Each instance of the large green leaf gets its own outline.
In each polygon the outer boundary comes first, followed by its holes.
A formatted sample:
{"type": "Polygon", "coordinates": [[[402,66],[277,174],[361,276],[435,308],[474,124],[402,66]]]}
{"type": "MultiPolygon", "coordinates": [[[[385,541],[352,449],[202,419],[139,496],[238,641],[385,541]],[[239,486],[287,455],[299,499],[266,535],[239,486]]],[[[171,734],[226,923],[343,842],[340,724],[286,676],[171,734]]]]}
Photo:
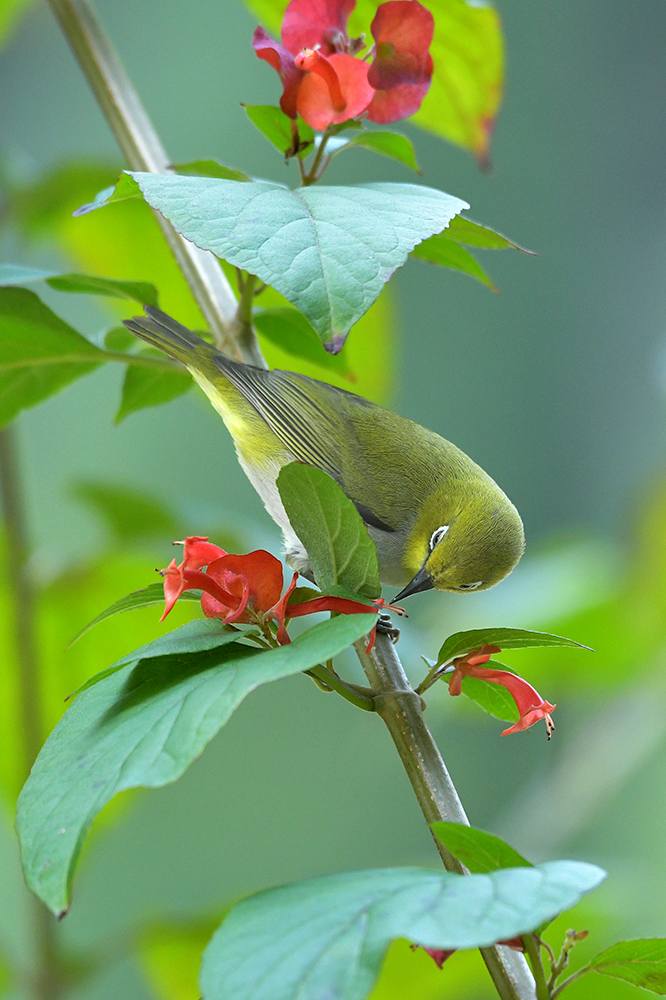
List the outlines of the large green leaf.
{"type": "Polygon", "coordinates": [[[199,755],[245,697],[258,686],[310,668],[340,652],[371,629],[377,616],[347,615],[321,622],[287,645],[264,652],[234,643],[191,654],[167,655],[131,663],[79,695],[47,741],[20,796],[17,821],[26,878],[32,890],[57,914],[66,912],[74,869],[87,831],[98,812],[119,792],[132,787],[159,787],[176,780],[199,755]]]}
{"type": "Polygon", "coordinates": [[[403,938],[430,948],[461,949],[481,947],[531,931],[547,919],[572,906],[602,881],[606,874],[595,866],[573,861],[559,861],[532,868],[503,869],[489,874],[464,876],[415,868],[373,870],[325,876],[257,894],[234,907],[204,954],[201,978],[202,1000],[364,1000],[372,988],[391,940],[403,938]]]}
{"type": "Polygon", "coordinates": [[[178,533],[178,524],[168,507],[154,497],[132,487],[111,482],[83,480],[77,482],[72,489],[72,494],[79,500],[91,508],[103,519],[117,541],[131,543],[139,539],[159,535],[173,539],[178,533]]]}
{"type": "MultiPolygon", "coordinates": [[[[419,125],[469,150],[482,161],[486,160],[495,118],[501,101],[504,70],[504,55],[500,19],[493,5],[466,0],[429,0],[427,5],[435,19],[435,32],[431,52],[434,64],[433,80],[422,106],[412,120],[419,125]]],[[[287,0],[244,0],[265,28],[278,36],[287,0]]],[[[349,22],[350,37],[356,37],[363,33],[371,40],[369,29],[377,7],[377,0],[359,0],[349,22]]]]}
{"type": "Polygon", "coordinates": [[[477,650],[485,644],[493,645],[503,649],[517,649],[533,647],[559,647],[564,646],[590,649],[576,641],[552,634],[521,629],[503,628],[485,628],[468,630],[451,635],[444,642],[438,654],[437,665],[442,665],[459,656],[477,650]]]}
{"type": "MultiPolygon", "coordinates": [[[[123,173],[108,203],[134,197],[140,191],[151,206],[159,210],[186,239],[260,278],[282,294],[307,317],[329,350],[337,354],[350,328],[367,311],[395,270],[402,265],[417,243],[444,229],[455,215],[468,206],[458,198],[421,185],[380,183],[345,187],[316,186],[292,191],[282,186],[265,182],[246,183],[211,178],[172,176],[144,173],[123,173]]],[[[80,211],[103,204],[98,200],[80,211]]]]}
{"type": "MultiPolygon", "coordinates": [[[[503,721],[514,723],[518,721],[520,716],[516,703],[509,691],[502,685],[471,676],[465,676],[462,680],[462,693],[477,704],[490,715],[503,721]]],[[[485,666],[489,669],[502,670],[511,673],[504,665],[491,659],[485,666]]]]}
{"type": "Polygon", "coordinates": [[[511,846],[499,838],[484,831],[462,824],[438,821],[429,825],[438,840],[473,873],[483,874],[504,868],[531,867],[531,863],[524,858],[511,846]]]}
{"type": "Polygon", "coordinates": [[[628,983],[659,995],[666,995],[666,939],[660,938],[621,941],[611,946],[595,957],[589,965],[589,970],[617,979],[623,980],[628,983]]]}
{"type": "Polygon", "coordinates": [[[376,598],[381,594],[376,548],[357,510],[335,481],[321,470],[294,462],[282,468],[277,480],[280,496],[292,526],[305,548],[311,561],[315,578],[320,589],[325,590],[339,584],[365,597],[376,598]]]}
{"type": "Polygon", "coordinates": [[[22,409],[33,406],[52,395],[71,382],[93,370],[105,357],[104,353],[83,337],[54,313],[31,291],[21,288],[0,288],[0,426],[10,422],[22,409]]]}

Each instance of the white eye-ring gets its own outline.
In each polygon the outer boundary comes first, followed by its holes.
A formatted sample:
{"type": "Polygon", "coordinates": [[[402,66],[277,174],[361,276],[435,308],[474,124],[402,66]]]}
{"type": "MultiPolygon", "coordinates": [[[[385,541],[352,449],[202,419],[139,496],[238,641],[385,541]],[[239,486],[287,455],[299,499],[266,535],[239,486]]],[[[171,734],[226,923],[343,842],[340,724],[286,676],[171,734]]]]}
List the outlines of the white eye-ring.
{"type": "Polygon", "coordinates": [[[429,546],[431,552],[436,546],[439,543],[449,530],[450,525],[443,525],[436,529],[431,536],[429,546]]]}
{"type": "Polygon", "coordinates": [[[465,584],[461,584],[458,589],[466,591],[472,591],[476,589],[482,585],[483,581],[478,581],[473,583],[465,584]]]}

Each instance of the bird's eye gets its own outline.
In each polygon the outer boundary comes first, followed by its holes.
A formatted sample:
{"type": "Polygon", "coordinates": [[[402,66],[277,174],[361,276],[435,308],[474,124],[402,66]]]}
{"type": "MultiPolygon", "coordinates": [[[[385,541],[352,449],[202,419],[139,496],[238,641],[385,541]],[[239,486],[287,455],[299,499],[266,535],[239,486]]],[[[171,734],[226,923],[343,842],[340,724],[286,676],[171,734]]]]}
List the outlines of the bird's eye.
{"type": "Polygon", "coordinates": [[[461,584],[458,588],[459,590],[468,591],[472,591],[476,589],[482,585],[483,581],[472,582],[474,583],[465,584],[461,584]]]}
{"type": "Polygon", "coordinates": [[[443,525],[436,529],[433,533],[431,537],[429,546],[431,552],[446,534],[449,530],[449,525],[443,525]]]}

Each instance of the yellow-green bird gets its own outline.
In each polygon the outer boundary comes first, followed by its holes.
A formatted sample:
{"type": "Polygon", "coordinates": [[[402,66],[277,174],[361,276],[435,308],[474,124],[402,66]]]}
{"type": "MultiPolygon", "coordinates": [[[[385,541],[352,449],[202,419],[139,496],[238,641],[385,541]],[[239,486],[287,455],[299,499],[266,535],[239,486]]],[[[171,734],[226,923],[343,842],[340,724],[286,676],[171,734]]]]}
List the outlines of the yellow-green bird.
{"type": "Polygon", "coordinates": [[[395,601],[428,589],[464,592],[486,589],[501,581],[516,565],[524,549],[523,525],[518,511],[494,481],[457,447],[436,434],[357,395],[300,374],[279,370],[267,371],[229,359],[184,326],[154,307],[146,307],[146,317],[136,317],[124,324],[133,333],[184,364],[221,415],[235,443],[240,464],[284,535],[287,562],[295,569],[308,574],[309,558],[290,524],[275,484],[281,467],[296,460],[329,473],[355,505],[377,547],[381,583],[402,587],[395,601]]]}

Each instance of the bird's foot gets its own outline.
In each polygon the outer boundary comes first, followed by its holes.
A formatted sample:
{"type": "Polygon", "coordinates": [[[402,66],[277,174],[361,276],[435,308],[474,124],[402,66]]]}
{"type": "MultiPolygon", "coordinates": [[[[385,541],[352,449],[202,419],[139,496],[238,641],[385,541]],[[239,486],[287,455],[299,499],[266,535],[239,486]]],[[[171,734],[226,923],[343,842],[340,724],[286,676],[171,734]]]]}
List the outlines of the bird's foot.
{"type": "Polygon", "coordinates": [[[398,642],[400,635],[400,629],[393,626],[392,620],[389,614],[380,611],[378,617],[376,628],[378,633],[387,634],[394,644],[398,642]]]}

